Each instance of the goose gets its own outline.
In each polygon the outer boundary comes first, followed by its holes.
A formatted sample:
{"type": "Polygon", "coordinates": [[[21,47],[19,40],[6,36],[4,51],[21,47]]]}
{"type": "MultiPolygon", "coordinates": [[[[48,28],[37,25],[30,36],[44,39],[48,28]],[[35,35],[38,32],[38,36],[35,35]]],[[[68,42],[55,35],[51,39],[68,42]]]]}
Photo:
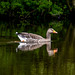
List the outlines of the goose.
{"type": "Polygon", "coordinates": [[[36,34],[24,32],[18,33],[17,31],[16,34],[21,41],[22,42],[26,42],[33,43],[34,41],[34,43],[38,42],[36,43],[41,42],[47,42],[51,41],[51,33],[57,33],[53,28],[49,28],[47,31],[46,36],[46,38],[44,38],[41,36],[36,34]]]}

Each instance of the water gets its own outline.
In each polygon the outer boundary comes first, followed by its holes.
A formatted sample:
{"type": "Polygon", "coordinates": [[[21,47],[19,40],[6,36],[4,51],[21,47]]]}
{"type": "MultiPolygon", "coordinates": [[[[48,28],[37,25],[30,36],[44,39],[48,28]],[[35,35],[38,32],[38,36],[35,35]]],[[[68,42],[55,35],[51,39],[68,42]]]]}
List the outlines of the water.
{"type": "MultiPolygon", "coordinates": [[[[30,50],[23,50],[25,49],[22,50],[20,46],[20,48],[20,50],[19,48],[17,52],[16,50],[17,46],[18,48],[19,46],[18,47],[19,43],[5,43],[7,44],[4,43],[0,45],[0,66],[1,64],[0,69],[0,74],[3,75],[36,75],[41,74],[39,75],[44,74],[45,69],[46,70],[45,74],[47,74],[47,68],[49,64],[50,66],[49,62],[51,62],[50,59],[52,60],[56,58],[54,57],[57,55],[53,54],[53,50],[51,50],[52,52],[52,54],[48,55],[48,51],[47,51],[45,46],[43,46],[37,49],[33,50],[34,49],[30,50]],[[52,59],[49,57],[52,56],[52,59]]],[[[24,46],[24,44],[27,45],[24,43],[21,43],[21,47],[22,45],[23,47],[24,48],[23,44],[24,46]]],[[[32,44],[27,44],[30,45],[32,44]]]]}
{"type": "MultiPolygon", "coordinates": [[[[66,33],[64,40],[59,41],[61,40],[59,40],[55,41],[54,40],[56,40],[54,37],[54,39],[53,42],[39,44],[33,43],[25,43],[17,42],[18,40],[18,38],[12,37],[0,37],[0,75],[74,75],[75,73],[75,28],[72,26],[70,26],[66,33]]],[[[56,34],[55,36],[57,36],[56,34]]]]}

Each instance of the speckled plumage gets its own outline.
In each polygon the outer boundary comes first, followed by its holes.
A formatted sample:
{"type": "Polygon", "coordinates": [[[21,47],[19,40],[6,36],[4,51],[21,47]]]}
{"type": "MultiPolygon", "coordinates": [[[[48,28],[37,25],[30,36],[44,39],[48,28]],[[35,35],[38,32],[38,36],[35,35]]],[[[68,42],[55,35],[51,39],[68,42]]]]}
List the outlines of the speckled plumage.
{"type": "Polygon", "coordinates": [[[21,41],[28,42],[32,42],[30,43],[37,42],[42,42],[51,41],[51,33],[57,33],[53,28],[49,28],[47,31],[46,35],[46,39],[39,35],[31,33],[23,32],[20,33],[16,32],[16,33],[21,41]]]}

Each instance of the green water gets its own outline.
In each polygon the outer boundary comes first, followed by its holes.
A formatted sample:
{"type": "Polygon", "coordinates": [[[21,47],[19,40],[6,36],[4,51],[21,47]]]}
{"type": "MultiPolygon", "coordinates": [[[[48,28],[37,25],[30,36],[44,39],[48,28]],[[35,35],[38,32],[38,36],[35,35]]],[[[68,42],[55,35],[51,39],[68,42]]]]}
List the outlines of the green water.
{"type": "MultiPolygon", "coordinates": [[[[60,41],[60,39],[55,38],[56,36],[57,38],[59,34],[59,32],[57,35],[52,35],[53,40],[53,41],[50,45],[50,50],[47,50],[47,44],[41,45],[37,45],[35,46],[40,46],[34,49],[30,50],[29,50],[31,47],[30,48],[28,44],[28,51],[26,48],[25,50],[26,46],[24,48],[24,46],[26,43],[20,46],[20,50],[19,48],[18,48],[20,44],[19,42],[14,42],[20,40],[16,37],[18,36],[12,37],[11,35],[11,38],[7,32],[6,36],[7,35],[10,37],[3,36],[4,34],[5,36],[5,33],[4,32],[0,33],[2,36],[1,36],[0,39],[0,75],[74,75],[75,73],[75,28],[72,26],[70,26],[66,32],[65,34],[65,38],[64,39],[60,41]],[[55,53],[53,53],[55,49],[57,49],[57,52],[55,53]],[[23,45],[23,48],[22,50],[21,48],[23,45]],[[54,36],[54,39],[53,37],[54,36]]],[[[16,29],[15,29],[12,34],[15,35],[16,29]]],[[[61,38],[64,36],[62,36],[62,35],[58,37],[61,38]]],[[[6,31],[9,32],[9,30],[6,31]]],[[[33,44],[32,46],[34,47],[33,44]]],[[[35,31],[34,33],[36,33],[35,31]]]]}

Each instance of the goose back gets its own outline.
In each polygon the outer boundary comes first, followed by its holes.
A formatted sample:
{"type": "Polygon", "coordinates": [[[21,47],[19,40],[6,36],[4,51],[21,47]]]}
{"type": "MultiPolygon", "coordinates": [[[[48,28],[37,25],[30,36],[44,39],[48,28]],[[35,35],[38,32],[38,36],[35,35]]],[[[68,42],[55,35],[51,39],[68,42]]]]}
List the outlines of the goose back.
{"type": "Polygon", "coordinates": [[[41,36],[36,34],[23,32],[18,35],[21,35],[23,37],[27,38],[38,39],[45,39],[41,36]]]}

